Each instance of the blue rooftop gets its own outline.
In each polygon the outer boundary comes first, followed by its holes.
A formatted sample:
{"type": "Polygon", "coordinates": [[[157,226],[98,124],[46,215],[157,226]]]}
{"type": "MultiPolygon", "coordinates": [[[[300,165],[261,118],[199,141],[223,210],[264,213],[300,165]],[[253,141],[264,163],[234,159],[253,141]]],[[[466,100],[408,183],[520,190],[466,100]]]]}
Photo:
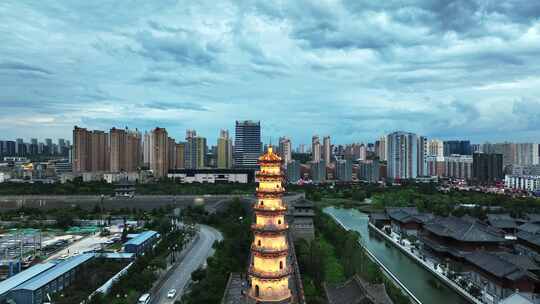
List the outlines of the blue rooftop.
{"type": "Polygon", "coordinates": [[[132,253],[105,253],[105,258],[112,259],[130,259],[134,257],[136,255],[132,253]]]}
{"type": "Polygon", "coordinates": [[[158,234],[157,233],[156,231],[148,230],[150,231],[145,231],[139,234],[135,237],[125,243],[124,242],[124,246],[129,245],[133,245],[138,246],[142,244],[149,239],[154,236],[158,234]]]}
{"type": "Polygon", "coordinates": [[[18,286],[40,274],[55,266],[55,263],[48,263],[38,264],[31,267],[1,282],[0,283],[0,296],[8,292],[12,289],[18,286]]]}
{"type": "Polygon", "coordinates": [[[42,287],[57,278],[80,265],[93,258],[96,255],[93,253],[87,253],[85,254],[81,254],[70,258],[58,264],[51,269],[41,273],[30,280],[21,285],[16,288],[16,290],[22,289],[29,290],[36,290],[42,287]]]}

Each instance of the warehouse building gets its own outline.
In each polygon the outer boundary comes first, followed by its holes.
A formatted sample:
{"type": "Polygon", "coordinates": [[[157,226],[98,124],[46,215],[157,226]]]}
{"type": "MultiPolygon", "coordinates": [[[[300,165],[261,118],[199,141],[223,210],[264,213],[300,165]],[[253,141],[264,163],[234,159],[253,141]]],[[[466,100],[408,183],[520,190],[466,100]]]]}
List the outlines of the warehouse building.
{"type": "Polygon", "coordinates": [[[159,234],[155,231],[150,230],[141,233],[136,236],[125,243],[124,244],[124,252],[131,253],[138,255],[142,254],[152,246],[156,241],[159,237],[159,234]]]}
{"type": "Polygon", "coordinates": [[[38,275],[50,269],[56,265],[53,263],[44,263],[42,264],[38,264],[7,279],[0,282],[0,303],[4,304],[10,291],[28,281],[38,275]]]}
{"type": "Polygon", "coordinates": [[[77,275],[81,267],[95,256],[92,252],[85,254],[81,254],[70,258],[36,275],[35,274],[28,280],[14,288],[8,294],[7,298],[12,300],[18,304],[41,304],[48,301],[48,296],[62,290],[71,284],[77,275]]]}

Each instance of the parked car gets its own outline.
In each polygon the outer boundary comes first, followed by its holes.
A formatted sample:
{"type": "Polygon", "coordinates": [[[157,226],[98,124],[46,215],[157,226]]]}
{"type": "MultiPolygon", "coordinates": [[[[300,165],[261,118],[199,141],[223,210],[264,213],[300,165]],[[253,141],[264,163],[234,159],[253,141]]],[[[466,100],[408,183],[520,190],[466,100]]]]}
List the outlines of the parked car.
{"type": "Polygon", "coordinates": [[[167,298],[171,299],[175,297],[176,295],[176,289],[171,289],[168,291],[167,298]]]}

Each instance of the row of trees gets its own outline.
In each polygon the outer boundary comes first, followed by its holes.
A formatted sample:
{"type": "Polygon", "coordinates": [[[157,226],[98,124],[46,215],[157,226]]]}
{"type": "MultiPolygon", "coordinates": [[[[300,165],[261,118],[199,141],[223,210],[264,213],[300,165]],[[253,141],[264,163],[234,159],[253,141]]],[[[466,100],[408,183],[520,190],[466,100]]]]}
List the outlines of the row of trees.
{"type": "Polygon", "coordinates": [[[89,304],[127,304],[136,303],[141,294],[148,292],[156,280],[158,271],[166,268],[168,257],[171,252],[170,248],[180,245],[180,249],[186,241],[190,233],[184,230],[172,229],[169,219],[163,218],[161,219],[155,219],[150,225],[151,228],[156,228],[161,232],[162,238],[155,248],[151,249],[144,255],[137,258],[135,262],[129,269],[127,273],[119,278],[112,286],[108,295],[98,294],[92,298],[89,304]]]}
{"type": "Polygon", "coordinates": [[[251,216],[237,198],[235,199],[226,211],[221,213],[211,215],[206,213],[202,207],[184,209],[183,215],[189,217],[194,221],[203,223],[214,226],[222,232],[224,239],[220,242],[214,244],[215,254],[207,259],[207,268],[195,271],[192,275],[192,279],[193,283],[190,288],[190,292],[184,295],[181,303],[186,304],[215,303],[220,303],[224,293],[229,274],[232,272],[245,272],[248,265],[250,251],[251,235],[250,229],[251,221],[251,216]]]}
{"type": "MultiPolygon", "coordinates": [[[[115,191],[116,186],[103,181],[89,182],[83,182],[81,178],[77,178],[72,181],[64,183],[45,184],[41,183],[0,183],[0,195],[102,195],[113,195],[115,191]]],[[[164,179],[154,183],[142,184],[136,184],[136,190],[138,194],[159,195],[193,195],[216,194],[235,194],[254,193],[255,184],[243,184],[239,183],[227,184],[203,184],[199,183],[187,184],[181,184],[169,179],[164,179]]]]}
{"type": "Polygon", "coordinates": [[[365,250],[360,243],[360,235],[356,232],[344,230],[330,217],[317,208],[317,214],[315,218],[316,237],[312,242],[302,241],[296,243],[298,260],[304,283],[305,292],[308,303],[325,303],[323,288],[323,282],[331,284],[341,283],[355,275],[358,275],[370,283],[385,283],[388,294],[396,304],[407,304],[411,302],[403,295],[399,289],[385,279],[379,267],[370,260],[365,250]]]}
{"type": "Polygon", "coordinates": [[[528,213],[540,212],[540,200],[533,198],[517,198],[505,195],[474,192],[456,191],[444,192],[434,191],[425,185],[421,187],[416,185],[409,185],[411,186],[390,188],[383,192],[377,193],[373,195],[373,206],[379,209],[390,207],[416,206],[422,211],[431,212],[437,215],[446,216],[450,215],[461,216],[467,214],[481,219],[485,219],[487,212],[497,212],[498,207],[500,212],[507,212],[516,217],[521,217],[528,213]],[[477,206],[476,208],[470,208],[459,207],[466,204],[473,204],[477,206]]]}

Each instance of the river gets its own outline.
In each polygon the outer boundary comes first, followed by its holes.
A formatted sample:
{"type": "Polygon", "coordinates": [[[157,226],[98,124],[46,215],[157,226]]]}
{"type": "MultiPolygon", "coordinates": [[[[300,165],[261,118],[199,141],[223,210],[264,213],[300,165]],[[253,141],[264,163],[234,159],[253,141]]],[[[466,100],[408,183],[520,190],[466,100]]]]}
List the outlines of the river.
{"type": "Polygon", "coordinates": [[[332,207],[324,208],[324,212],[336,218],[349,229],[359,232],[362,238],[362,244],[380,260],[423,304],[468,304],[469,302],[462,298],[455,292],[441,282],[436,288],[432,282],[439,282],[433,275],[406,256],[399,250],[379,236],[368,230],[368,215],[353,209],[339,209],[332,207]]]}

